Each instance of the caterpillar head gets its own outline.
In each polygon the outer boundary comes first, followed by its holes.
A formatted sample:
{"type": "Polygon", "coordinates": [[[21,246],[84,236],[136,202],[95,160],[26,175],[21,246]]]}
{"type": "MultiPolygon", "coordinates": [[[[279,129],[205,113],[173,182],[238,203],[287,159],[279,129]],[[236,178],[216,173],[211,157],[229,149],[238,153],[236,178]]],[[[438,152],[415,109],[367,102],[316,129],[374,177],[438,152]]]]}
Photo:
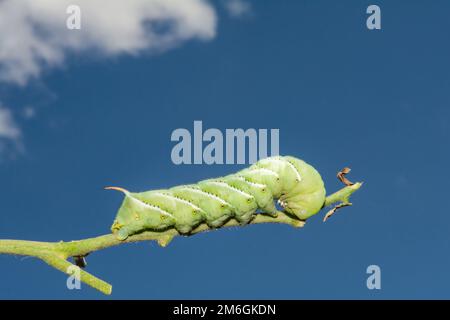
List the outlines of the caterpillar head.
{"type": "Polygon", "coordinates": [[[315,168],[301,160],[293,157],[286,156],[285,158],[297,171],[299,175],[297,180],[293,181],[289,172],[282,177],[284,181],[292,181],[288,188],[288,192],[281,195],[279,199],[279,204],[283,207],[284,211],[295,216],[301,220],[305,220],[312,216],[320,211],[324,204],[326,195],[326,192],[322,178],[315,168]]]}
{"type": "Polygon", "coordinates": [[[299,194],[299,195],[287,198],[282,197],[277,201],[283,207],[284,211],[295,216],[301,220],[306,220],[320,211],[324,204],[325,198],[325,188],[319,188],[318,190],[312,193],[306,194],[299,194]]]}

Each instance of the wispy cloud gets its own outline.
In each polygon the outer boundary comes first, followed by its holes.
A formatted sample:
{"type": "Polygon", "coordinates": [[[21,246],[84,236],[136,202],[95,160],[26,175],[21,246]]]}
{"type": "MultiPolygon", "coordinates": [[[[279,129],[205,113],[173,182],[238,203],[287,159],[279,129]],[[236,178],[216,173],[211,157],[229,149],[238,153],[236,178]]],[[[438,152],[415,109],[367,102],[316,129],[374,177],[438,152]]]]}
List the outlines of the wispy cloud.
{"type": "Polygon", "coordinates": [[[193,39],[208,40],[215,36],[216,24],[216,15],[212,6],[206,0],[129,0],[117,1],[83,0],[2,0],[0,4],[0,80],[23,85],[33,78],[39,77],[44,69],[62,65],[68,54],[78,54],[91,50],[101,55],[108,57],[124,54],[138,54],[142,52],[168,50],[187,40],[193,39]],[[66,12],[67,7],[74,4],[81,8],[81,30],[69,30],[66,26],[66,20],[69,16],[66,12]]]}
{"type": "Polygon", "coordinates": [[[21,131],[19,127],[16,123],[13,116],[11,111],[0,104],[0,161],[6,156],[13,157],[16,153],[18,151],[22,150],[22,135],[21,131]]]}
{"type": "Polygon", "coordinates": [[[251,11],[251,7],[250,3],[244,0],[225,0],[224,5],[225,3],[225,7],[230,15],[233,17],[242,17],[250,13],[251,11]]]}
{"type": "Polygon", "coordinates": [[[0,139],[5,139],[16,140],[20,139],[21,135],[21,132],[14,120],[12,114],[10,110],[4,107],[0,106],[0,139]]]}
{"type": "MultiPolygon", "coordinates": [[[[123,55],[138,55],[144,53],[155,52],[159,53],[177,46],[190,39],[209,40],[215,37],[217,21],[215,10],[207,0],[120,0],[115,1],[93,0],[0,0],[0,81],[17,85],[26,85],[30,80],[39,78],[44,71],[61,66],[78,55],[85,57],[93,53],[99,56],[107,58],[123,55]],[[77,5],[81,11],[81,30],[69,30],[66,23],[69,16],[66,9],[71,5],[77,5]]],[[[0,160],[13,157],[23,149],[22,142],[23,135],[10,109],[0,105],[0,160]]],[[[27,120],[35,116],[35,108],[27,107],[20,112],[15,112],[27,120]]]]}

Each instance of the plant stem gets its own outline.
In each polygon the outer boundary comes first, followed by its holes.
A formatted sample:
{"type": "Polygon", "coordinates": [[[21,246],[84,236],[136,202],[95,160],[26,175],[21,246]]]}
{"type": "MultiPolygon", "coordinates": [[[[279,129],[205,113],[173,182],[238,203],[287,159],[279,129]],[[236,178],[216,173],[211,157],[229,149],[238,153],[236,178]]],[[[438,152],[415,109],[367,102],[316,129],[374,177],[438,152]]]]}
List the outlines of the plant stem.
{"type": "MultiPolygon", "coordinates": [[[[109,234],[91,238],[67,242],[43,242],[20,240],[0,240],[0,254],[7,254],[29,256],[39,258],[51,266],[67,274],[71,275],[76,266],[67,260],[69,257],[85,256],[89,253],[126,243],[154,240],[158,242],[161,246],[165,246],[176,236],[182,235],[174,229],[158,232],[148,231],[133,235],[122,241],[118,240],[115,235],[109,234]]],[[[276,217],[258,214],[249,224],[272,223],[281,223],[290,225],[296,227],[303,227],[305,222],[283,212],[278,212],[276,217]]],[[[112,293],[112,286],[109,284],[85,271],[80,269],[80,280],[92,287],[108,295],[112,293]]],[[[348,186],[327,197],[325,202],[325,206],[338,202],[348,202],[349,196],[360,187],[362,183],[357,183],[351,186],[348,186]]],[[[207,224],[201,224],[190,233],[193,234],[211,230],[207,224]]],[[[223,227],[241,226],[242,224],[234,219],[230,219],[223,227]]]]}
{"type": "Polygon", "coordinates": [[[357,183],[347,186],[332,194],[326,197],[325,204],[324,202],[324,207],[327,207],[335,203],[339,203],[340,202],[345,203],[349,203],[349,197],[362,186],[362,182],[357,182],[357,183]]]}
{"type": "MultiPolygon", "coordinates": [[[[149,231],[128,237],[125,241],[118,240],[113,234],[109,234],[93,238],[67,242],[41,242],[21,240],[0,240],[0,254],[10,254],[36,257],[42,260],[51,266],[67,274],[72,275],[74,265],[66,259],[76,256],[84,256],[92,252],[126,243],[153,240],[157,241],[160,245],[165,246],[171,241],[174,236],[181,235],[174,229],[170,229],[162,232],[155,232],[149,231]]],[[[286,215],[280,212],[277,217],[273,217],[258,215],[252,220],[251,224],[266,223],[285,223],[297,227],[303,226],[304,222],[286,215]]],[[[111,285],[83,270],[80,270],[80,281],[81,281],[102,292],[109,295],[112,291],[111,285]]],[[[193,234],[205,231],[210,229],[206,224],[202,224],[192,232],[193,234]]],[[[224,225],[227,227],[242,225],[234,219],[229,221],[224,225]]]]}

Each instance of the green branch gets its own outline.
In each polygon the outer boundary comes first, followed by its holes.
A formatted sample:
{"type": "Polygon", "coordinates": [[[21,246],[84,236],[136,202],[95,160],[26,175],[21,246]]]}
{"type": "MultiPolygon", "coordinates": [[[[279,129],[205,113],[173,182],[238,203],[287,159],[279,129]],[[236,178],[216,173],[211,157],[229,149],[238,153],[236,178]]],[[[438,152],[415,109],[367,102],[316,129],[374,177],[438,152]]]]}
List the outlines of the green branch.
{"type": "Polygon", "coordinates": [[[332,194],[326,197],[324,207],[327,207],[335,203],[349,203],[349,200],[350,196],[362,186],[362,182],[358,182],[351,185],[347,186],[332,194]]]}
{"type": "MultiPolygon", "coordinates": [[[[19,240],[0,240],[0,254],[9,254],[35,257],[42,260],[51,266],[69,275],[73,273],[73,264],[67,260],[72,257],[83,257],[93,252],[126,243],[154,240],[158,242],[161,246],[165,246],[176,236],[181,236],[175,229],[171,229],[161,232],[156,232],[148,231],[128,237],[125,241],[118,240],[115,235],[111,234],[81,240],[66,242],[42,242],[19,240]]],[[[283,212],[278,212],[277,216],[273,217],[264,215],[258,215],[248,224],[273,223],[281,223],[290,225],[294,227],[303,227],[306,222],[283,212]]],[[[327,197],[324,206],[328,206],[335,203],[339,203],[348,205],[350,195],[360,188],[361,183],[357,183],[351,186],[347,186],[335,193],[327,197]]],[[[112,286],[100,279],[92,275],[84,270],[80,269],[80,280],[92,287],[108,295],[112,293],[112,286]]],[[[211,229],[205,224],[202,224],[192,231],[192,234],[203,232],[211,229]]],[[[230,219],[223,227],[241,226],[242,224],[234,219],[230,219]]]]}

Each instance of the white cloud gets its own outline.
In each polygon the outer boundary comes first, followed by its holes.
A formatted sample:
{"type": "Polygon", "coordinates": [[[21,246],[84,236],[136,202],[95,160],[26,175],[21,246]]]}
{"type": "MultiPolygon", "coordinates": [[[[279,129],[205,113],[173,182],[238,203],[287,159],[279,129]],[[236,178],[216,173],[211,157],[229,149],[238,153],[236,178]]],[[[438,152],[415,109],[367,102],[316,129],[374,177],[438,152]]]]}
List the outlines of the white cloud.
{"type": "Polygon", "coordinates": [[[245,1],[246,0],[225,0],[225,6],[229,14],[233,17],[241,17],[246,15],[250,13],[251,11],[251,7],[250,3],[245,1]]]}
{"type": "Polygon", "coordinates": [[[137,54],[143,51],[162,51],[173,47],[189,39],[209,40],[215,36],[216,24],[216,14],[211,5],[204,0],[39,0],[2,0],[0,4],[0,80],[23,85],[31,78],[37,78],[45,68],[62,65],[68,54],[77,54],[92,50],[107,57],[123,54],[137,54]],[[81,9],[81,30],[70,30],[65,26],[68,15],[65,11],[69,5],[78,5],[81,9]]]}
{"type": "Polygon", "coordinates": [[[14,120],[12,114],[10,110],[0,106],[0,139],[6,139],[10,140],[17,141],[19,140],[21,136],[21,132],[14,120]]]}

